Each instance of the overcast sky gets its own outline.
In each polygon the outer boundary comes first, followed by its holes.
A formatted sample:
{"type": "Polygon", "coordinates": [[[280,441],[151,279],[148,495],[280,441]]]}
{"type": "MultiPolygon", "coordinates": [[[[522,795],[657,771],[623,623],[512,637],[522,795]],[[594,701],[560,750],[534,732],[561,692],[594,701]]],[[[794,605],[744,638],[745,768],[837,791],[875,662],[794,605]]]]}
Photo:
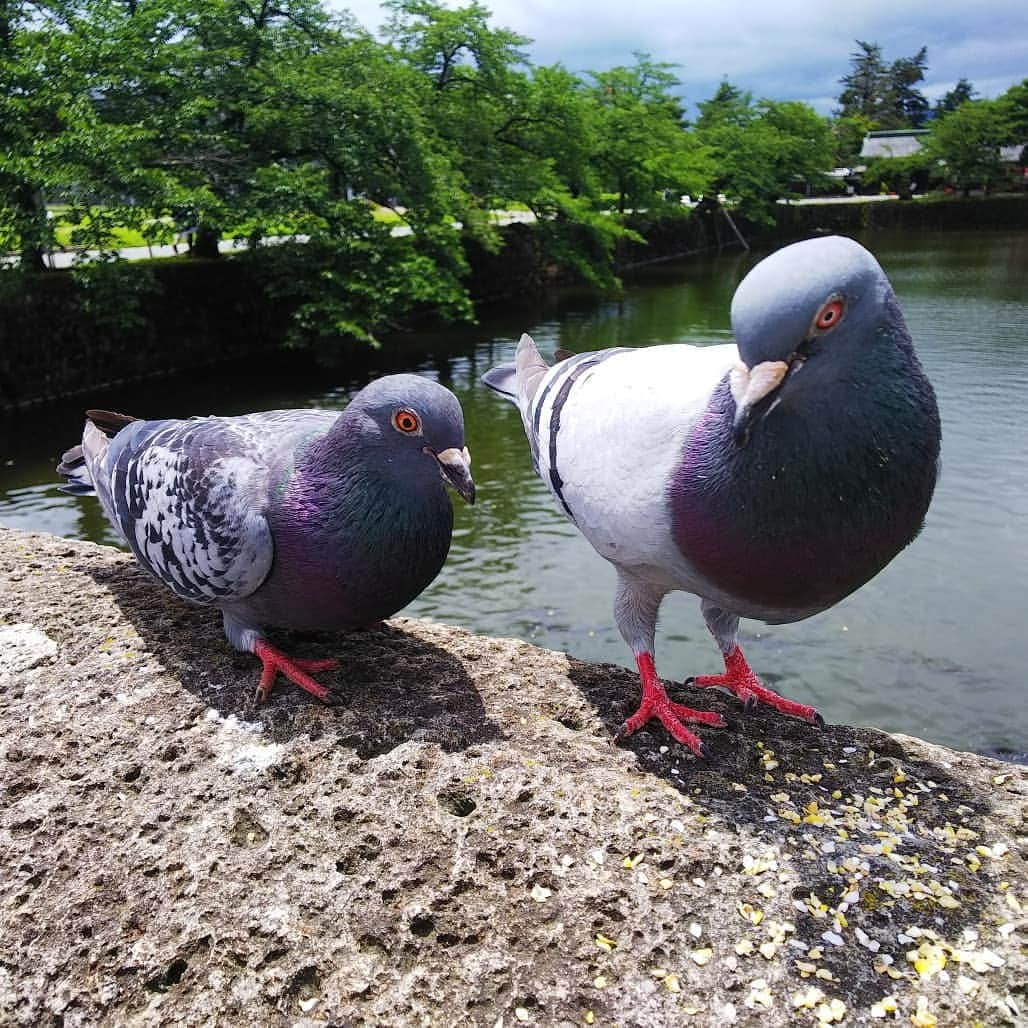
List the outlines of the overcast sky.
{"type": "MultiPolygon", "coordinates": [[[[831,112],[857,38],[880,44],[886,61],[914,55],[922,44],[928,47],[928,70],[921,90],[933,101],[963,77],[968,78],[981,96],[995,96],[1028,76],[1028,1],[1019,0],[857,0],[844,4],[831,0],[819,3],[785,0],[621,0],[617,4],[593,0],[483,0],[493,14],[492,25],[510,28],[533,40],[527,49],[533,64],[562,63],[574,72],[632,63],[632,51],[646,51],[656,60],[673,62],[692,116],[695,102],[711,97],[723,77],[759,98],[805,100],[825,115],[831,112]]],[[[329,0],[332,7],[349,10],[365,28],[376,30],[384,17],[376,0],[329,0]]]]}

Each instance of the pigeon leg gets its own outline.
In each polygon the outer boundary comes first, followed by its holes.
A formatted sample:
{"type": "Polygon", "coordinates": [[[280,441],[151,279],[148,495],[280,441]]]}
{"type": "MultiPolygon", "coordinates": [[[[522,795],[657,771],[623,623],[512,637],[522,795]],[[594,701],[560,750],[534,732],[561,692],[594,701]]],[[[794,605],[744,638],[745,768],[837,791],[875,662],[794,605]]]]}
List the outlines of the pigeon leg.
{"type": "Polygon", "coordinates": [[[310,676],[309,672],[328,670],[337,666],[337,661],[330,659],[313,659],[291,658],[263,639],[258,639],[254,646],[253,652],[261,660],[263,667],[255,698],[257,702],[261,702],[267,698],[271,691],[277,674],[281,672],[291,681],[323,702],[329,702],[330,695],[327,689],[310,676]]]}
{"type": "Polygon", "coordinates": [[[753,710],[760,702],[790,716],[797,717],[820,726],[824,726],[824,720],[814,707],[790,700],[764,686],[749,666],[739,646],[735,645],[724,657],[726,671],[722,674],[698,676],[686,680],[685,684],[701,688],[718,688],[729,691],[742,701],[746,710],[753,710]]]}
{"type": "Polygon", "coordinates": [[[686,728],[682,722],[686,721],[724,728],[726,722],[718,713],[699,711],[671,701],[656,674],[652,654],[642,652],[636,658],[642,684],[642,701],[636,713],[626,720],[617,733],[617,739],[623,738],[632,733],[653,718],[658,719],[676,740],[686,746],[698,756],[705,757],[709,754],[707,748],[697,735],[686,728]]]}

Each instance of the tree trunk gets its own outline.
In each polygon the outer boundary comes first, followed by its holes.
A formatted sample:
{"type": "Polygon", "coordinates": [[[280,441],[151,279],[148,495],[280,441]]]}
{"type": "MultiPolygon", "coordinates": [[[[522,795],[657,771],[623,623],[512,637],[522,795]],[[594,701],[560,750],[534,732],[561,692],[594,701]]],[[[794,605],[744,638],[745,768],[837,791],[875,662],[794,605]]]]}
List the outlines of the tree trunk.
{"type": "Polygon", "coordinates": [[[15,191],[15,204],[20,216],[22,245],[20,255],[21,266],[28,271],[46,271],[45,253],[46,249],[44,245],[47,229],[45,204],[39,191],[27,185],[23,185],[15,191]]]}
{"type": "Polygon", "coordinates": [[[189,256],[198,258],[215,259],[221,256],[218,249],[219,233],[213,226],[201,223],[196,230],[192,246],[189,252],[189,256]]]}

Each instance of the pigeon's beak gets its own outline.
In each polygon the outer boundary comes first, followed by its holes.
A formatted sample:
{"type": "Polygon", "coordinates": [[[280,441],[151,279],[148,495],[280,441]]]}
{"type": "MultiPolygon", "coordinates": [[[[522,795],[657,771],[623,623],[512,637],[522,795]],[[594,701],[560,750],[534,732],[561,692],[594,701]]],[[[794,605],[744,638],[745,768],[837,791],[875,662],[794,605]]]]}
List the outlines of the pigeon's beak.
{"type": "Polygon", "coordinates": [[[463,449],[451,448],[433,454],[438,462],[443,476],[447,481],[470,506],[475,503],[476,488],[470,472],[471,456],[468,450],[465,446],[463,449]]]}
{"type": "Polygon", "coordinates": [[[779,387],[789,370],[789,364],[784,361],[767,361],[756,365],[751,369],[741,362],[733,368],[729,377],[730,388],[736,405],[736,411],[733,424],[733,436],[738,447],[743,447],[748,442],[753,421],[759,415],[758,405],[779,387]]]}

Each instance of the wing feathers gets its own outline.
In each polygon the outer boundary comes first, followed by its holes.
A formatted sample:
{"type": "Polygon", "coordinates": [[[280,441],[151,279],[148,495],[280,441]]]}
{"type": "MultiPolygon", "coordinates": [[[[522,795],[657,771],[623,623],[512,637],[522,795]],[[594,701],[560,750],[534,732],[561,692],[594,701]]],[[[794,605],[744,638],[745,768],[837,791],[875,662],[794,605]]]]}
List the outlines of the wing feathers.
{"type": "Polygon", "coordinates": [[[204,604],[242,599],[256,590],[270,571],[274,547],[263,511],[267,496],[268,465],[263,451],[274,443],[275,426],[271,418],[206,419],[146,422],[123,418],[121,431],[111,440],[104,434],[121,416],[87,421],[82,448],[84,461],[106,514],[144,566],[181,597],[204,604]]]}

